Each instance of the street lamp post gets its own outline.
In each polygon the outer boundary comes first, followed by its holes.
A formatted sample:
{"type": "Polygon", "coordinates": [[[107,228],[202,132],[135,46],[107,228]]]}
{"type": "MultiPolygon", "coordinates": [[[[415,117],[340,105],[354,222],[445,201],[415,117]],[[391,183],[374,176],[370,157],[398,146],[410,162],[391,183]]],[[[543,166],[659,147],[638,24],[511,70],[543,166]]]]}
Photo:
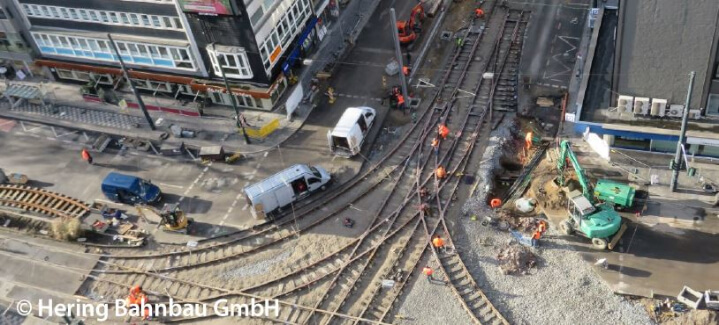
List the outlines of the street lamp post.
{"type": "Polygon", "coordinates": [[[152,130],[156,130],[156,127],[146,108],[142,99],[139,93],[130,78],[123,60],[115,43],[109,32],[107,36],[109,40],[115,54],[118,58],[123,74],[123,75],[128,82],[133,93],[136,98],[137,102],[152,130]]]}
{"type": "Polygon", "coordinates": [[[224,82],[227,94],[229,95],[232,106],[236,114],[235,118],[237,127],[239,127],[242,131],[243,136],[246,144],[250,144],[251,143],[246,131],[244,123],[240,119],[240,113],[234,95],[231,90],[223,68],[222,67],[220,59],[220,55],[215,52],[215,58],[217,61],[220,72],[224,82]]]}

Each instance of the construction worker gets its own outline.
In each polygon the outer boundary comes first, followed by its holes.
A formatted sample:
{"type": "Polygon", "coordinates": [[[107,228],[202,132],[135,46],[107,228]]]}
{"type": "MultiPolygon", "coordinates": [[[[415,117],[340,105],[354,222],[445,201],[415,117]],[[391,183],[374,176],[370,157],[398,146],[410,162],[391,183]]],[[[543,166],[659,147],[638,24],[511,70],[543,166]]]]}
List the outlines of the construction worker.
{"type": "Polygon", "coordinates": [[[81,152],[82,159],[86,161],[90,164],[93,164],[93,159],[92,157],[86,148],[83,148],[81,152]]]}
{"type": "Polygon", "coordinates": [[[450,131],[446,125],[442,123],[441,122],[438,126],[438,133],[442,140],[445,140],[449,134],[450,131]]]}
{"type": "Polygon", "coordinates": [[[431,267],[425,266],[423,269],[423,274],[427,277],[427,281],[431,283],[434,279],[432,275],[433,273],[433,271],[431,267]]]}
{"type": "Polygon", "coordinates": [[[544,220],[540,220],[537,230],[543,235],[546,231],[547,229],[547,225],[545,221],[544,220]]]}
{"type": "Polygon", "coordinates": [[[403,95],[401,94],[397,94],[397,108],[401,110],[406,113],[405,108],[405,100],[403,95]]]}
{"type": "Polygon", "coordinates": [[[444,167],[440,165],[436,170],[435,173],[436,177],[441,180],[447,177],[447,175],[446,171],[444,167]]]}
{"type": "Polygon", "coordinates": [[[439,236],[437,235],[432,241],[433,246],[440,252],[443,252],[445,248],[443,239],[439,236]]]}
{"type": "Polygon", "coordinates": [[[475,11],[475,16],[478,20],[479,19],[484,17],[484,11],[480,8],[476,8],[475,11]]]}
{"type": "Polygon", "coordinates": [[[490,202],[490,207],[494,209],[497,208],[499,208],[502,204],[502,203],[501,199],[497,198],[493,198],[490,202]]]}
{"type": "Polygon", "coordinates": [[[457,36],[456,41],[456,43],[457,47],[461,49],[462,48],[464,43],[462,38],[461,36],[457,36]]]}
{"type": "Polygon", "coordinates": [[[409,76],[410,72],[411,72],[411,68],[407,66],[403,66],[402,68],[402,72],[404,76],[409,76]]]}
{"type": "Polygon", "coordinates": [[[439,152],[439,148],[440,142],[439,140],[436,136],[431,142],[431,146],[436,156],[439,152]]]}
{"type": "Polygon", "coordinates": [[[542,234],[539,230],[538,230],[533,233],[531,241],[532,247],[536,247],[538,244],[542,234]]]}
{"type": "Polygon", "coordinates": [[[532,147],[533,141],[533,136],[531,132],[528,132],[525,137],[525,143],[526,149],[530,149],[532,147]]]}

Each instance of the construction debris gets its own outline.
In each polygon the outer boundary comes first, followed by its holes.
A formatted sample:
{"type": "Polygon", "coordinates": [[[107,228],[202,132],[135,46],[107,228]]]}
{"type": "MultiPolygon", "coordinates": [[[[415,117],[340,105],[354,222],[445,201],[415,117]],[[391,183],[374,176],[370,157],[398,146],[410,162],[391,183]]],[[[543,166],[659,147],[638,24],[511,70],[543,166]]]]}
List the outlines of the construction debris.
{"type": "Polygon", "coordinates": [[[511,274],[516,275],[525,275],[529,273],[529,269],[533,268],[536,264],[536,256],[526,247],[519,245],[514,245],[510,244],[502,248],[501,248],[497,256],[498,263],[501,269],[506,276],[511,274]]]}

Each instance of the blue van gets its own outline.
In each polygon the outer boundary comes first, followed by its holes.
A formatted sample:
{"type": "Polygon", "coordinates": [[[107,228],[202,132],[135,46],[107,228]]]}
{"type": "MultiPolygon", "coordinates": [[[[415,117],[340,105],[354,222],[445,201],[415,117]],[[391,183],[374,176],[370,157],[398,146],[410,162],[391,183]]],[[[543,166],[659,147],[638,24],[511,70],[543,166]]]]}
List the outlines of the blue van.
{"type": "Polygon", "coordinates": [[[149,181],[133,176],[112,172],[103,179],[101,188],[104,195],[113,202],[132,204],[145,203],[152,203],[160,201],[161,197],[161,190],[149,181]]]}

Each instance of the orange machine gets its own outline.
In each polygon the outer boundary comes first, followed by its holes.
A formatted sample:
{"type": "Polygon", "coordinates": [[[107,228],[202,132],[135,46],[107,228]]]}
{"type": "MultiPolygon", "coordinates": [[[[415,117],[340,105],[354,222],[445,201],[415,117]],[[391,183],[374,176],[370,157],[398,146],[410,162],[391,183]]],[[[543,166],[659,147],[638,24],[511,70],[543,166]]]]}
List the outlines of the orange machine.
{"type": "Polygon", "coordinates": [[[402,20],[396,22],[400,44],[406,45],[414,41],[418,37],[417,33],[421,32],[421,24],[425,16],[424,9],[421,2],[413,8],[411,12],[410,19],[406,21],[402,20]]]}

